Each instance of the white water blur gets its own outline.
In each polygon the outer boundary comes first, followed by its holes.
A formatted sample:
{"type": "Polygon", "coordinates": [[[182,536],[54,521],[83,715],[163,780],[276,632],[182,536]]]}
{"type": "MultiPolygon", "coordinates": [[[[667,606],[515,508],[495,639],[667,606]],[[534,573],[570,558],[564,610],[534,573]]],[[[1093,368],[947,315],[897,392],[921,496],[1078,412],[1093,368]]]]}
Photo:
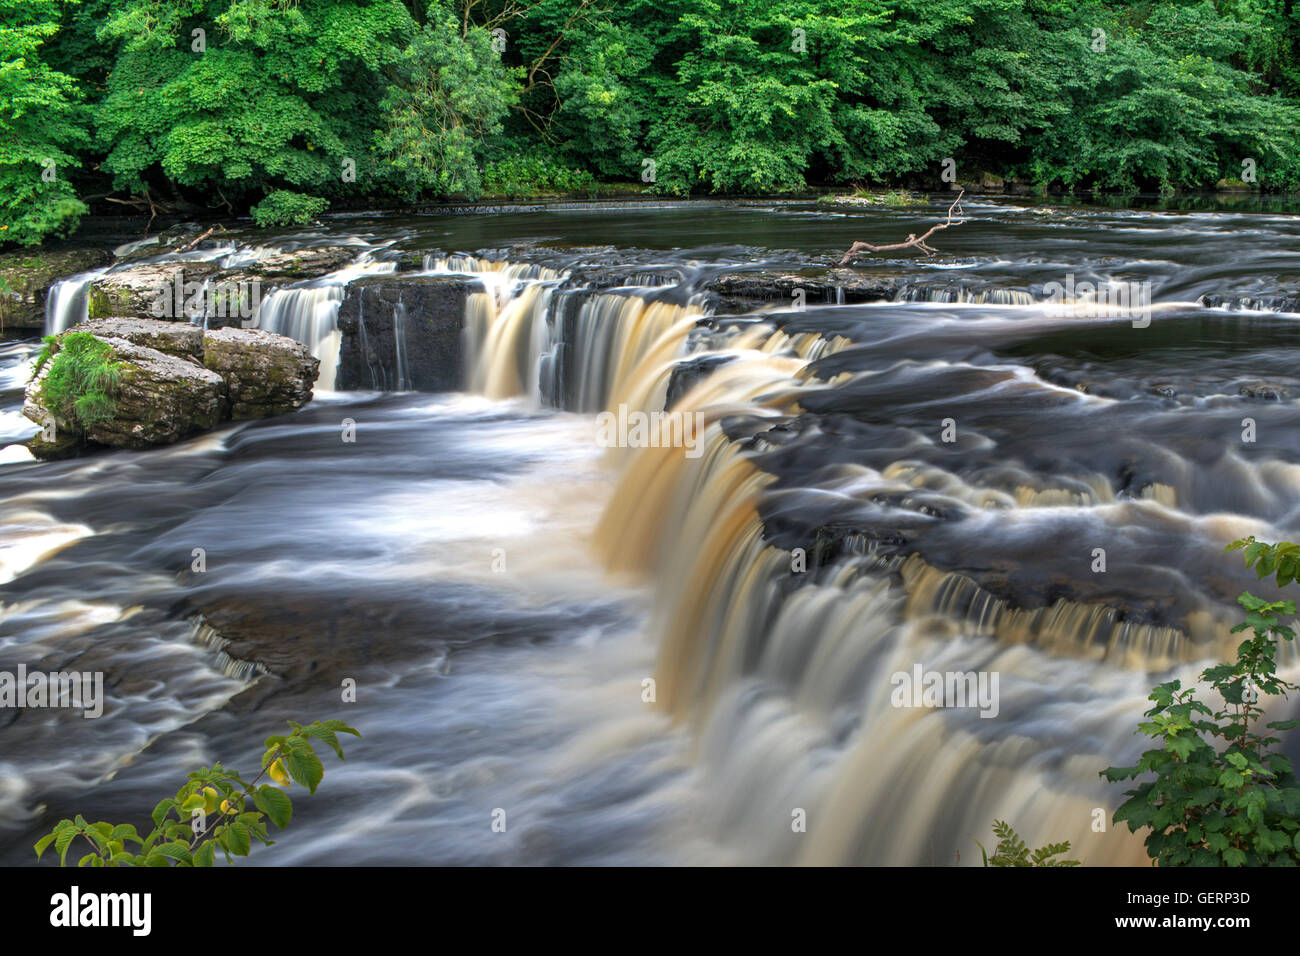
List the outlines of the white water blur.
{"type": "Polygon", "coordinates": [[[392,262],[376,262],[363,254],[360,260],[344,268],[317,279],[286,288],[278,289],[262,300],[249,325],[253,327],[291,337],[307,346],[320,363],[316,387],[325,390],[334,390],[341,338],[337,325],[337,317],[348,283],[363,276],[394,273],[397,265],[392,262]]]}
{"type": "Polygon", "coordinates": [[[44,335],[60,333],[85,320],[88,312],[88,295],[91,284],[109,272],[108,267],[78,274],[53,283],[48,291],[45,304],[44,335]]]}

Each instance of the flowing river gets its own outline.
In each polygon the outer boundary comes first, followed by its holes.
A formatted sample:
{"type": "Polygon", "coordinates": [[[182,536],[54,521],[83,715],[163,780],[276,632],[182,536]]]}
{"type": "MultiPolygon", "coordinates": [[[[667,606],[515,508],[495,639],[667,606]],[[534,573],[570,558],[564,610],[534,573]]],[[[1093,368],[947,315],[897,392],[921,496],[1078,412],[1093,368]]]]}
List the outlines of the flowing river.
{"type": "MultiPolygon", "coordinates": [[[[463,216],[336,217],[314,234],[236,240],[227,257],[290,242],[355,244],[358,260],[334,276],[271,296],[263,325],[309,342],[324,362],[315,400],[297,415],[229,426],[167,448],[37,464],[19,445],[0,450],[0,669],[102,671],[107,699],[98,720],[67,709],[0,710],[0,861],[30,865],[34,840],[64,815],[138,823],[199,764],[252,767],[283,722],[341,717],[362,731],[311,798],[297,788],[293,826],[252,864],[977,864],[994,819],[1008,819],[1031,845],[1066,839],[1088,865],[1145,863],[1141,838],[1108,823],[1125,789],[1099,778],[1101,768],[1132,763],[1143,746],[1134,732],[1152,685],[1232,655],[1237,593],[1276,594],[1222,549],[1234,538],[1295,539],[1300,518],[1300,216],[1261,211],[1130,210],[967,201],[967,222],[933,237],[939,256],[881,255],[858,260],[856,274],[892,284],[890,297],[857,303],[848,288],[782,294],[742,309],[703,292],[719,274],[809,275],[835,263],[852,241],[895,242],[943,217],[946,201],[918,208],[857,210],[795,202],[552,207],[463,216]],[[463,392],[406,392],[414,357],[399,350],[383,391],[332,391],[340,291],[357,276],[393,273],[400,254],[420,261],[410,275],[465,275],[480,285],[465,306],[463,392]],[[672,409],[702,423],[693,447],[603,448],[597,413],[672,409]],[[894,674],[971,672],[996,679],[994,707],[895,706],[894,674]],[[1120,308],[1046,301],[1052,282],[1134,290],[1120,308]],[[595,267],[623,270],[619,283],[591,286],[580,278],[595,267]]],[[[31,435],[19,412],[37,341],[0,341],[0,443],[31,435]]],[[[84,294],[70,282],[48,320],[67,328],[84,310],[84,294]]],[[[1283,648],[1284,671],[1297,677],[1295,649],[1283,648]]]]}

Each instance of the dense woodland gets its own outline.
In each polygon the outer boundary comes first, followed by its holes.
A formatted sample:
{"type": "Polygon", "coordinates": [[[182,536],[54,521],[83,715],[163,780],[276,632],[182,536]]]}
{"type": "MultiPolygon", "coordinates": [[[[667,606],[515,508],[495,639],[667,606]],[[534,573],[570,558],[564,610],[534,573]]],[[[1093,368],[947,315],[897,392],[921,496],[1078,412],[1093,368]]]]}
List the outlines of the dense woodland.
{"type": "Polygon", "coordinates": [[[0,243],[32,244],[70,231],[90,208],[204,210],[253,215],[260,224],[303,222],[323,210],[444,198],[593,192],[619,182],[672,195],[772,193],[843,184],[937,184],[947,157],[960,169],[1007,177],[1036,189],[1176,190],[1239,180],[1268,191],[1300,187],[1300,9],[1294,0],[1163,2],[1056,0],[294,0],[0,0],[0,243]]]}

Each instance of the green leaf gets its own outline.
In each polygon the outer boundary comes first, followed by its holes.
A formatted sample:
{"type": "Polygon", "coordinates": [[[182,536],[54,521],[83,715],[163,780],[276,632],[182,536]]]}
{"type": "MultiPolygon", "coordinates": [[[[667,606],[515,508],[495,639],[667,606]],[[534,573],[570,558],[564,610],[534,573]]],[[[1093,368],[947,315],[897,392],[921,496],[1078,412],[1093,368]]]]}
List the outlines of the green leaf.
{"type": "Polygon", "coordinates": [[[112,840],[123,840],[130,839],[137,843],[141,843],[142,841],[136,830],[135,826],[131,824],[120,824],[112,829],[110,836],[112,840]]]}
{"type": "Polygon", "coordinates": [[[52,832],[39,840],[35,845],[35,850],[38,860],[51,843],[56,839],[57,834],[52,832]]]}
{"type": "Polygon", "coordinates": [[[331,747],[340,759],[345,759],[342,748],[336,736],[333,731],[317,724],[313,724],[302,729],[303,734],[314,737],[321,740],[331,747]]]}
{"type": "Polygon", "coordinates": [[[301,739],[291,739],[286,744],[288,750],[285,761],[290,777],[296,782],[307,787],[310,793],[314,793],[324,774],[323,765],[312,749],[309,743],[301,739]]]}
{"type": "Polygon", "coordinates": [[[287,827],[292,817],[292,803],[290,797],[280,788],[267,784],[262,786],[254,793],[254,801],[257,808],[266,814],[267,818],[279,829],[283,830],[287,827]]]}
{"type": "Polygon", "coordinates": [[[242,823],[235,821],[228,825],[228,845],[230,852],[238,856],[248,856],[251,846],[251,838],[247,827],[242,823]]]}
{"type": "Polygon", "coordinates": [[[171,798],[166,798],[158,803],[152,813],[152,819],[156,827],[160,826],[165,818],[175,805],[176,801],[171,798]]]}
{"type": "Polygon", "coordinates": [[[187,844],[178,840],[174,842],[160,844],[154,852],[177,862],[188,864],[192,863],[192,856],[187,844]]]}
{"type": "Polygon", "coordinates": [[[69,826],[57,834],[55,844],[55,848],[60,856],[60,866],[66,866],[66,857],[68,848],[79,832],[77,828],[73,826],[69,826]]]}
{"type": "Polygon", "coordinates": [[[320,726],[326,729],[337,733],[341,732],[350,734],[360,738],[362,737],[361,733],[341,720],[334,719],[320,722],[320,726]]]}

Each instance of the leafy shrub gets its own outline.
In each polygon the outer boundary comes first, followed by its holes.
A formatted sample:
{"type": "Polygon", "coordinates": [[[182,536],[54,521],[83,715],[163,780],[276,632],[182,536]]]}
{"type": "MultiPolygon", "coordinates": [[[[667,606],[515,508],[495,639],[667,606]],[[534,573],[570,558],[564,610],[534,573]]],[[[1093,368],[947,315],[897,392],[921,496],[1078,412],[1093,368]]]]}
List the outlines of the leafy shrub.
{"type": "Polygon", "coordinates": [[[482,179],[485,193],[511,197],[530,196],[546,193],[592,192],[599,186],[596,179],[588,172],[567,167],[541,157],[533,156],[515,156],[489,163],[483,173],[482,179]]]}
{"type": "MultiPolygon", "coordinates": [[[[1126,822],[1132,832],[1148,827],[1147,852],[1158,865],[1297,865],[1300,861],[1300,789],[1288,758],[1268,751],[1278,744],[1277,733],[1300,726],[1300,719],[1271,722],[1260,733],[1259,693],[1276,697],[1298,687],[1276,676],[1277,637],[1292,642],[1296,633],[1279,622],[1280,615],[1295,615],[1295,601],[1267,601],[1245,592],[1238,598],[1248,615],[1233,633],[1249,630],[1253,635],[1238,646],[1237,661],[1208,668],[1201,675],[1225,701],[1222,709],[1214,710],[1197,698],[1195,688],[1183,689],[1177,679],[1157,686],[1149,698],[1156,703],[1138,729],[1161,745],[1143,753],[1135,767],[1110,767],[1101,773],[1110,781],[1135,779],[1152,772],[1156,779],[1141,781],[1114,815],[1115,823],[1126,822]]],[[[1288,542],[1272,545],[1249,538],[1229,544],[1227,551],[1244,549],[1247,566],[1254,566],[1261,579],[1274,573],[1279,587],[1295,580],[1300,567],[1300,545],[1288,542]]]]}
{"type": "Polygon", "coordinates": [[[116,412],[114,398],[128,365],[117,361],[112,346],[85,332],[71,332],[58,336],[46,336],[45,344],[37,359],[34,375],[39,374],[48,363],[49,369],[40,388],[39,402],[55,414],[85,429],[98,422],[112,418],[116,412]]]}
{"type": "Polygon", "coordinates": [[[329,204],[326,199],[285,190],[278,190],[269,194],[258,204],[251,208],[250,213],[257,226],[261,228],[280,226],[299,226],[308,224],[325,210],[329,204]]]}
{"type": "Polygon", "coordinates": [[[49,235],[68,236],[88,209],[67,179],[67,171],[79,166],[74,151],[87,143],[86,117],[76,79],[49,67],[43,60],[45,43],[59,32],[60,4],[51,0],[0,0],[0,22],[5,23],[0,35],[0,244],[36,245],[49,235]]]}
{"type": "Polygon", "coordinates": [[[287,827],[293,814],[292,802],[283,789],[296,782],[314,793],[325,771],[310,741],[322,740],[344,760],[337,732],[361,736],[359,732],[336,719],[303,726],[290,721],[291,734],[268,737],[260,774],[248,783],[236,772],[218,764],[192,772],[175,796],[160,801],[151,814],[155,829],[142,838],[133,824],[88,823],[81,815],[61,821],[34,845],[38,860],[52,843],[65,866],[69,849],[78,837],[84,838],[93,849],[79,859],[78,866],[109,867],[132,866],[213,866],[216,849],[220,849],[229,865],[232,856],[248,856],[253,838],[272,846],[265,823],[268,819],[280,831],[287,827]],[[280,786],[258,784],[264,774],[280,786]]]}
{"type": "Polygon", "coordinates": [[[1011,826],[1003,821],[994,821],[993,831],[998,840],[993,857],[988,856],[983,845],[976,841],[980,847],[984,867],[1071,867],[1080,865],[1078,861],[1067,859],[1055,860],[1051,858],[1070,852],[1070,842],[1050,844],[1031,851],[1011,826]]]}

